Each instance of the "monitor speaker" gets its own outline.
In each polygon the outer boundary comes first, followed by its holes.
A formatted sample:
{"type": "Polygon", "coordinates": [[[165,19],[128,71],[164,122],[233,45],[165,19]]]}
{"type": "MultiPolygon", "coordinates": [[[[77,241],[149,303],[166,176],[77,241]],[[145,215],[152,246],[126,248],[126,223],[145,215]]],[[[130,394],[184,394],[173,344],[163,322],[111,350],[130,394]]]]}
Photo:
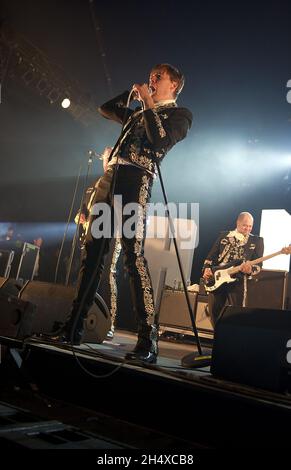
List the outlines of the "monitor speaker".
{"type": "Polygon", "coordinates": [[[291,371],[291,357],[288,363],[288,352],[291,347],[291,311],[270,309],[233,307],[229,306],[225,308],[215,327],[211,369],[213,376],[235,382],[275,391],[283,391],[289,388],[289,379],[291,371]]]}
{"type": "Polygon", "coordinates": [[[36,313],[36,306],[30,302],[18,298],[19,290],[18,286],[13,284],[12,280],[4,278],[0,278],[0,336],[6,336],[16,338],[23,338],[31,336],[33,324],[36,313]]]}
{"type": "MultiPolygon", "coordinates": [[[[56,284],[37,281],[28,281],[20,292],[19,296],[22,300],[29,301],[36,305],[37,310],[32,327],[33,333],[51,333],[54,329],[55,324],[64,322],[69,313],[75,294],[75,288],[72,286],[65,286],[60,284],[56,284]]],[[[84,324],[85,332],[83,342],[102,343],[111,327],[111,320],[110,313],[105,302],[99,294],[96,294],[95,301],[88,313],[84,324]]]]}
{"type": "Polygon", "coordinates": [[[281,270],[274,270],[262,269],[258,275],[254,276],[248,284],[248,297],[247,306],[253,308],[282,309],[287,308],[288,278],[288,272],[281,270]]]}

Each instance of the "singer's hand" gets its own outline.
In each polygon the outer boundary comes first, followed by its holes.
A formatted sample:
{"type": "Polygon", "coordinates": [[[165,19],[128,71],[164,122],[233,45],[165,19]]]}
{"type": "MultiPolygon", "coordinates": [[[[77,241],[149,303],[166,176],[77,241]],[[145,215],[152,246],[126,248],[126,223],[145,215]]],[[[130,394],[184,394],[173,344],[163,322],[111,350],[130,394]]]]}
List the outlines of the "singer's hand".
{"type": "Polygon", "coordinates": [[[135,93],[135,98],[143,103],[145,109],[153,108],[154,106],[154,102],[151,96],[149,86],[146,84],[134,84],[132,88],[132,89],[135,93]]]}
{"type": "Polygon", "coordinates": [[[107,161],[109,157],[113,148],[109,146],[106,146],[103,151],[102,154],[102,160],[103,160],[107,159],[107,161]]]}

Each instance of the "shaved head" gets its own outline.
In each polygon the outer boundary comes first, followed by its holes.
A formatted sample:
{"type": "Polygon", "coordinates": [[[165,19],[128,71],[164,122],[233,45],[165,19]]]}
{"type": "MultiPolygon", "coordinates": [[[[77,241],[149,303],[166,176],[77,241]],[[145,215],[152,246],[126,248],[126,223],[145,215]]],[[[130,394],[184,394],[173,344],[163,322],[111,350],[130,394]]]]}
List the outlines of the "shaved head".
{"type": "Polygon", "coordinates": [[[242,212],[238,215],[237,222],[237,230],[245,236],[250,234],[252,230],[253,226],[253,222],[254,220],[252,215],[248,212],[242,212]]]}

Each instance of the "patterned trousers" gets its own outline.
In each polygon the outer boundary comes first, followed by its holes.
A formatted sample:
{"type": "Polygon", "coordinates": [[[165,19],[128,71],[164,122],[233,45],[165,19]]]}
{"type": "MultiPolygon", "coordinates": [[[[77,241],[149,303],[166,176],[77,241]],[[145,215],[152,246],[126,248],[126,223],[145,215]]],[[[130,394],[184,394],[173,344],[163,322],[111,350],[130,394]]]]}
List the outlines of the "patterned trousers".
{"type": "Polygon", "coordinates": [[[147,205],[150,199],[153,179],[146,171],[129,165],[120,165],[117,172],[114,195],[110,194],[114,170],[111,168],[100,178],[94,201],[94,215],[90,214],[90,224],[86,239],[77,285],[77,294],[74,302],[76,306],[82,304],[81,315],[83,319],[94,300],[95,293],[98,288],[104,265],[105,256],[108,252],[110,241],[113,235],[114,221],[116,217],[115,195],[122,196],[122,203],[120,207],[122,227],[118,226],[121,231],[119,234],[124,257],[124,263],[129,275],[130,287],[133,306],[137,320],[139,333],[144,331],[149,332],[149,326],[155,322],[155,310],[152,284],[147,262],[144,256],[144,245],[146,233],[146,217],[147,205]],[[97,213],[103,202],[110,205],[110,215],[99,224],[104,213],[97,213]],[[131,213],[124,213],[124,207],[135,202],[138,207],[134,219],[131,213]],[[95,237],[96,222],[106,233],[106,237],[102,236],[95,237]],[[131,227],[130,237],[125,230],[126,225],[131,227]],[[110,229],[105,227],[106,223],[111,224],[110,229]]]}

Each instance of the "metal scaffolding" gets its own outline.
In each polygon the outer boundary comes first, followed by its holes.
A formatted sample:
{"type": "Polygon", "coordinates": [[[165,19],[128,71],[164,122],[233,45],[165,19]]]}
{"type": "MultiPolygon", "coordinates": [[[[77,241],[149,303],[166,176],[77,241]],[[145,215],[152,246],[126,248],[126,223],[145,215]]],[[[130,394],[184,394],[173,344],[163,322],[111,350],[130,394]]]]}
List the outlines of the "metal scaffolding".
{"type": "Polygon", "coordinates": [[[65,72],[48,58],[45,53],[35,46],[23,36],[14,30],[9,25],[5,24],[1,26],[0,35],[0,81],[2,90],[4,83],[8,80],[19,80],[39,95],[47,99],[50,104],[55,104],[59,106],[64,98],[69,98],[71,103],[66,110],[77,120],[86,125],[90,124],[98,119],[97,111],[92,96],[81,89],[78,82],[67,78],[65,72]]]}

